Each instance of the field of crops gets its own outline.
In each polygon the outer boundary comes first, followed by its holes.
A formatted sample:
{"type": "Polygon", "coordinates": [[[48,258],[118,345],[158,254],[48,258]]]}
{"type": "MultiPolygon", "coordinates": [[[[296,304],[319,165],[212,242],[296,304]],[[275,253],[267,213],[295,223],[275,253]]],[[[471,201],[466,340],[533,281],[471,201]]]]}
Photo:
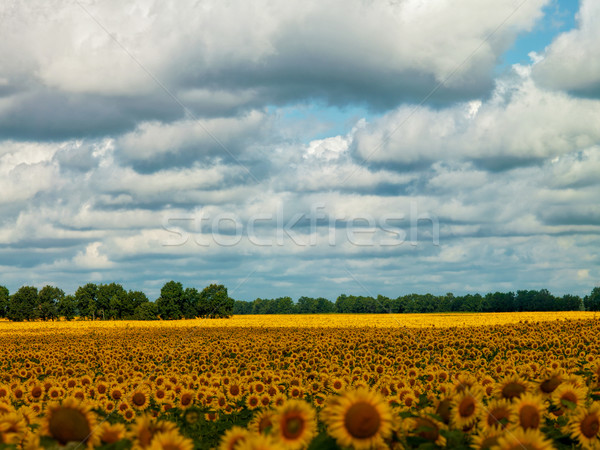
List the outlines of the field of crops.
{"type": "Polygon", "coordinates": [[[500,448],[505,449],[600,448],[600,320],[591,313],[569,313],[270,316],[248,316],[226,319],[161,322],[90,322],[18,323],[0,322],[0,442],[29,449],[60,446],[159,449],[223,448],[228,449],[309,448],[500,448]]]}

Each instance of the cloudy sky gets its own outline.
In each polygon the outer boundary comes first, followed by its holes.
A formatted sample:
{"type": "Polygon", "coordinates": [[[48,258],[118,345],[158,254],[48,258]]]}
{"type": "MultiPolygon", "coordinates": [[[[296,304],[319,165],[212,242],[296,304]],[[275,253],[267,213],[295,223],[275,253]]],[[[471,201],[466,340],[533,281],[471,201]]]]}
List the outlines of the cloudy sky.
{"type": "Polygon", "coordinates": [[[124,3],[116,0],[12,0],[0,2],[0,282],[13,291],[22,285],[56,284],[69,293],[85,282],[117,282],[155,298],[164,282],[174,279],[199,288],[213,282],[225,283],[234,298],[324,296],[334,299],[341,293],[396,296],[412,292],[457,293],[549,288],[554,294],[587,294],[600,280],[600,4],[594,0],[440,0],[290,1],[143,0],[124,3]]]}

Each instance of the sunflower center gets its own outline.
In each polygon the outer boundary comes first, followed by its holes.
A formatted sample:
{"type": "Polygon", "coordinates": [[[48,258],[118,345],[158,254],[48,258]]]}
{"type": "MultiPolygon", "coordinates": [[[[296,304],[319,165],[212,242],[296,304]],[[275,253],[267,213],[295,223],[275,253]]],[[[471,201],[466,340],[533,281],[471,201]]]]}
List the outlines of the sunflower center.
{"type": "Polygon", "coordinates": [[[187,394],[184,394],[181,399],[181,404],[184,406],[186,406],[190,404],[192,400],[192,399],[191,395],[187,394]]]}
{"type": "Polygon", "coordinates": [[[502,396],[505,398],[511,399],[515,397],[520,397],[520,395],[524,393],[526,389],[522,384],[515,382],[508,382],[502,389],[502,396]]]}
{"type": "Polygon", "coordinates": [[[235,396],[239,394],[240,391],[239,386],[235,385],[232,385],[230,388],[230,393],[235,396]]]}
{"type": "Polygon", "coordinates": [[[561,383],[561,379],[555,376],[543,381],[540,385],[540,387],[541,391],[547,394],[552,393],[561,383]]]}
{"type": "Polygon", "coordinates": [[[293,416],[285,419],[282,429],[282,433],[285,438],[291,440],[297,439],[301,435],[303,431],[305,426],[305,422],[301,417],[297,416],[293,416]]]}
{"type": "Polygon", "coordinates": [[[62,446],[71,441],[80,442],[86,442],[91,432],[90,424],[84,413],[75,409],[60,407],[51,413],[49,420],[49,430],[52,437],[58,441],[62,446]]]}
{"type": "Polygon", "coordinates": [[[381,423],[381,418],[379,413],[375,407],[371,404],[363,401],[353,404],[346,413],[344,424],[347,431],[354,437],[361,439],[369,438],[375,435],[379,430],[381,423]]]}
{"type": "Polygon", "coordinates": [[[561,396],[561,400],[565,400],[570,402],[573,403],[577,404],[577,398],[575,394],[571,392],[566,392],[561,396]]]}
{"type": "Polygon", "coordinates": [[[468,397],[461,401],[461,402],[458,409],[459,413],[462,417],[469,417],[474,413],[475,409],[475,402],[473,398],[472,397],[468,397]]]}
{"type": "Polygon", "coordinates": [[[580,429],[582,433],[586,438],[590,439],[597,435],[600,429],[600,420],[598,416],[594,414],[589,414],[581,421],[580,425],[580,429]]]}
{"type": "Polygon", "coordinates": [[[139,392],[136,392],[132,397],[132,402],[137,406],[143,406],[146,402],[146,397],[143,393],[139,392]]]}
{"type": "Polygon", "coordinates": [[[520,409],[519,414],[519,418],[521,426],[525,429],[532,428],[538,428],[540,423],[540,415],[538,410],[535,406],[531,405],[525,405],[520,409]]]}
{"type": "Polygon", "coordinates": [[[40,387],[37,386],[32,389],[31,394],[33,398],[38,398],[42,395],[43,391],[41,387],[40,387]]]}

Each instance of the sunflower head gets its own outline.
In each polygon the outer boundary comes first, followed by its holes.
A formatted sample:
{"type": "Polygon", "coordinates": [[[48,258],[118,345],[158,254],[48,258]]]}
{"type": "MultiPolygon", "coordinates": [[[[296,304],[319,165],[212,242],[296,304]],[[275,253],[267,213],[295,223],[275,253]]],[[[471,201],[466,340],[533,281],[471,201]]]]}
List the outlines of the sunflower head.
{"type": "Polygon", "coordinates": [[[328,433],[335,438],[340,446],[359,448],[372,448],[383,444],[383,440],[391,435],[392,425],[392,420],[390,408],[388,404],[378,392],[362,389],[354,391],[349,391],[334,400],[329,400],[324,410],[323,418],[328,426],[328,433]]]}
{"type": "Polygon", "coordinates": [[[512,401],[514,399],[518,398],[530,390],[530,383],[515,375],[513,375],[504,379],[496,384],[494,391],[497,397],[505,399],[512,401]]]}
{"type": "Polygon", "coordinates": [[[588,408],[582,408],[579,410],[570,418],[568,426],[571,436],[579,442],[583,448],[595,448],[594,446],[600,447],[600,403],[595,402],[588,408]]]}
{"type": "Polygon", "coordinates": [[[97,439],[96,426],[96,418],[89,405],[74,398],[70,397],[64,400],[60,403],[53,403],[48,405],[44,419],[42,423],[42,434],[50,437],[57,441],[60,445],[65,445],[70,442],[87,443],[89,447],[93,445],[97,439]]]}
{"type": "Polygon", "coordinates": [[[481,391],[468,389],[467,389],[456,394],[452,400],[451,411],[451,424],[456,428],[461,429],[469,427],[475,423],[482,409],[481,401],[482,397],[481,391]]]}
{"type": "Polygon", "coordinates": [[[272,418],[273,428],[273,434],[277,441],[281,442],[285,447],[292,449],[301,448],[307,446],[317,432],[316,415],[313,407],[304,401],[296,400],[289,400],[281,406],[276,409],[272,418]]]}
{"type": "Polygon", "coordinates": [[[273,418],[275,414],[275,411],[271,409],[264,409],[255,414],[251,420],[248,425],[248,429],[253,432],[261,434],[267,434],[272,429],[273,425],[273,418]]]}
{"type": "Polygon", "coordinates": [[[515,401],[512,406],[512,410],[515,416],[517,424],[524,429],[538,429],[542,423],[543,417],[545,412],[545,408],[541,397],[531,394],[525,394],[515,401]]]}

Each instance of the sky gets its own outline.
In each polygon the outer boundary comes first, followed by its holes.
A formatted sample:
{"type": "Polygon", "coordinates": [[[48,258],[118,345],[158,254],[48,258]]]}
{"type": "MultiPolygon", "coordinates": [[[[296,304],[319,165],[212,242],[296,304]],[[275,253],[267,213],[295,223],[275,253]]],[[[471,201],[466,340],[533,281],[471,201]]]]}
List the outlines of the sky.
{"type": "Polygon", "coordinates": [[[399,296],[410,293],[459,294],[546,288],[555,294],[588,294],[600,279],[600,2],[589,0],[441,0],[289,1],[143,0],[124,3],[116,0],[34,0],[0,2],[0,283],[13,292],[23,285],[55,285],[72,294],[82,284],[116,282],[156,299],[163,284],[172,279],[197,288],[221,282],[235,299],[313,296],[335,299],[339,294],[399,296]]]}

